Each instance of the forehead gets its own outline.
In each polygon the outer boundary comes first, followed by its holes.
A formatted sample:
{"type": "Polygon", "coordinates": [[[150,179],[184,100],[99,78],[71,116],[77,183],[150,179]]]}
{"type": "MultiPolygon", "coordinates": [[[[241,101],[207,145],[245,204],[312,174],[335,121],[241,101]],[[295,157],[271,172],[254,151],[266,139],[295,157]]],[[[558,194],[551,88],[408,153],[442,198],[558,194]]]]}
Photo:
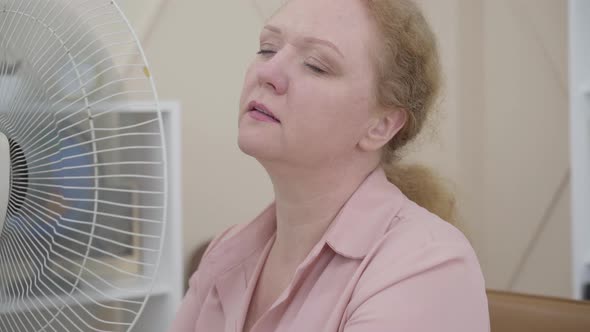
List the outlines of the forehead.
{"type": "Polygon", "coordinates": [[[284,34],[294,38],[301,37],[313,37],[327,40],[335,44],[344,54],[351,53],[358,53],[359,48],[364,49],[369,46],[371,38],[374,34],[374,29],[368,13],[363,4],[363,0],[289,0],[267,23],[281,29],[284,34]]]}

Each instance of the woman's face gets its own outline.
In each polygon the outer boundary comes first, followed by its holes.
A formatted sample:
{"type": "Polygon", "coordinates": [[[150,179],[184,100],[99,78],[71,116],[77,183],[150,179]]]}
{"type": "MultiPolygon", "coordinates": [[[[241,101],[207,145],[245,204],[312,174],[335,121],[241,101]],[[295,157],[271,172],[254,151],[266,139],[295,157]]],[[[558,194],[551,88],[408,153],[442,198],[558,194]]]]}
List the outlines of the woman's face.
{"type": "Polygon", "coordinates": [[[295,165],[310,167],[349,161],[359,149],[358,142],[365,133],[376,108],[374,67],[370,56],[375,30],[361,0],[291,0],[267,22],[260,35],[260,51],[249,67],[245,77],[240,103],[238,144],[242,151],[260,160],[286,162],[295,165]],[[264,112],[274,115],[269,117],[264,112]]]}

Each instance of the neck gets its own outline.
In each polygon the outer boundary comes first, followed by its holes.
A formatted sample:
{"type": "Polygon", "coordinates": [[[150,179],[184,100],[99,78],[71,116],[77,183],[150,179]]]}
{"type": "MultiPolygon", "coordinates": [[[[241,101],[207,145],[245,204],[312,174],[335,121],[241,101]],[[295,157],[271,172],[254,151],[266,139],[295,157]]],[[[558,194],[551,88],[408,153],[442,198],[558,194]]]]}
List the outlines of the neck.
{"type": "Polygon", "coordinates": [[[277,223],[277,235],[272,250],[274,256],[287,265],[296,266],[300,264],[323,235],[332,221],[346,202],[365,179],[379,164],[368,164],[347,166],[338,168],[330,167],[301,170],[291,169],[287,170],[265,166],[273,184],[275,194],[277,223]]]}

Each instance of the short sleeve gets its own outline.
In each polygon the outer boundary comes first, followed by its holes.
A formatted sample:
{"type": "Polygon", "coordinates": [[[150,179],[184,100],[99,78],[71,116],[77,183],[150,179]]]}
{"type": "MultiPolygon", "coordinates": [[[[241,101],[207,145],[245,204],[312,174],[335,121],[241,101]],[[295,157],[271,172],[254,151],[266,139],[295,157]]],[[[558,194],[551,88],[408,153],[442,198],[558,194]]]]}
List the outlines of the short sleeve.
{"type": "Polygon", "coordinates": [[[380,269],[379,273],[364,280],[352,302],[353,307],[343,329],[344,332],[379,332],[383,331],[402,332],[490,332],[488,309],[484,283],[479,264],[471,248],[454,244],[434,244],[427,246],[380,269]]]}

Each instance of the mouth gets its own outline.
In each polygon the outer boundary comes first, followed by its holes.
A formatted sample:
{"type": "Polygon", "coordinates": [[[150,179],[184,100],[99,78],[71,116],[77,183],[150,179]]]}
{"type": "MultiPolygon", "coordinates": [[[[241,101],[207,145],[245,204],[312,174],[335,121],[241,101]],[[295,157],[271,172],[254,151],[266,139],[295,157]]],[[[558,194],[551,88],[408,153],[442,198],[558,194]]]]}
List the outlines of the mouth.
{"type": "Polygon", "coordinates": [[[270,120],[277,123],[281,123],[281,121],[264,105],[253,101],[249,103],[248,109],[248,113],[256,119],[264,121],[266,120],[270,120]]]}

